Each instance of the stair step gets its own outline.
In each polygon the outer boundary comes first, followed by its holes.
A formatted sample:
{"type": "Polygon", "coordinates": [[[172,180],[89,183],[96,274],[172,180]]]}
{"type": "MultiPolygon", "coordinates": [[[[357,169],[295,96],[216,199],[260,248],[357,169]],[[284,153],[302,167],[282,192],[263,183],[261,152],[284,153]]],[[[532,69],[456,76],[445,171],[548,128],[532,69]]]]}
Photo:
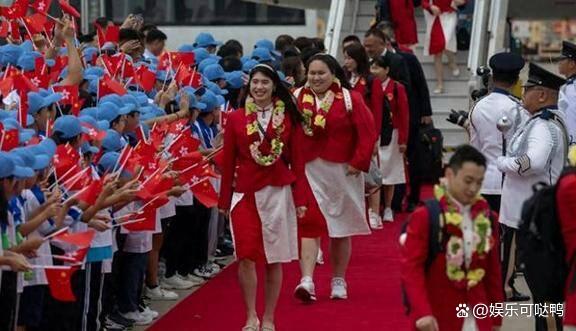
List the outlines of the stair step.
{"type": "MultiPolygon", "coordinates": [[[[358,14],[361,15],[375,15],[375,10],[376,2],[374,1],[360,1],[358,10],[358,14]]],[[[352,1],[351,11],[352,10],[353,12],[353,5],[354,1],[352,1]]]]}
{"type": "MultiPolygon", "coordinates": [[[[444,83],[444,92],[450,94],[458,94],[463,95],[467,93],[468,93],[468,87],[466,81],[458,80],[445,80],[444,83]]],[[[430,92],[432,95],[432,91],[436,88],[436,81],[434,80],[427,80],[427,84],[430,92]]]]}
{"type": "Polygon", "coordinates": [[[469,143],[469,139],[467,133],[463,130],[447,130],[445,131],[443,130],[444,143],[443,144],[444,148],[452,148],[456,147],[460,145],[469,143]]]}
{"type": "MultiPolygon", "coordinates": [[[[444,80],[448,81],[449,80],[453,80],[460,81],[464,82],[470,80],[470,73],[465,66],[459,66],[460,70],[460,74],[458,77],[454,77],[449,67],[446,64],[444,67],[443,74],[444,80]]],[[[424,72],[425,77],[429,80],[436,80],[436,74],[435,69],[433,63],[427,63],[425,62],[420,64],[422,64],[422,68],[424,72]]]]}
{"type": "Polygon", "coordinates": [[[433,112],[440,110],[447,112],[451,109],[469,109],[469,97],[466,95],[453,95],[441,94],[437,95],[431,94],[431,104],[433,112]]]}

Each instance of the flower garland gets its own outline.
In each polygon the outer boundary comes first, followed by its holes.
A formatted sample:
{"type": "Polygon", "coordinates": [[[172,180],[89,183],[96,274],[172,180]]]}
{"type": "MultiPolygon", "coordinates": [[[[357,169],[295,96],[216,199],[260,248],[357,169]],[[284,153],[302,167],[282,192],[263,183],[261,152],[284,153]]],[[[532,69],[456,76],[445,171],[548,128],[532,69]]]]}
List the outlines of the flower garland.
{"type": "Polygon", "coordinates": [[[440,186],[435,186],[435,195],[439,202],[441,207],[444,212],[445,227],[445,231],[449,236],[446,243],[446,272],[448,279],[454,282],[456,287],[469,289],[479,284],[485,276],[485,269],[481,267],[480,261],[485,259],[490,250],[495,243],[492,237],[492,226],[489,213],[490,209],[486,200],[481,197],[476,198],[472,205],[470,212],[473,224],[474,231],[472,244],[473,250],[470,265],[466,268],[465,258],[463,233],[461,227],[464,217],[446,194],[445,188],[440,186]]]}
{"type": "Polygon", "coordinates": [[[326,125],[326,117],[332,106],[335,99],[343,99],[340,82],[336,79],[329,89],[327,91],[324,98],[321,101],[319,107],[316,106],[316,99],[312,90],[307,84],[301,92],[301,100],[300,104],[302,109],[302,118],[303,116],[302,124],[304,132],[307,136],[312,136],[320,130],[324,130],[326,125]]]}
{"type": "Polygon", "coordinates": [[[283,101],[279,99],[274,102],[274,107],[272,111],[272,125],[274,133],[274,137],[270,143],[271,146],[269,154],[264,155],[260,148],[262,143],[259,134],[259,124],[257,116],[258,109],[252,97],[247,97],[245,105],[245,113],[247,121],[246,128],[248,137],[252,139],[249,149],[252,157],[256,163],[262,166],[269,166],[275,163],[280,157],[282,153],[284,145],[281,136],[284,130],[285,109],[285,105],[283,101]]]}

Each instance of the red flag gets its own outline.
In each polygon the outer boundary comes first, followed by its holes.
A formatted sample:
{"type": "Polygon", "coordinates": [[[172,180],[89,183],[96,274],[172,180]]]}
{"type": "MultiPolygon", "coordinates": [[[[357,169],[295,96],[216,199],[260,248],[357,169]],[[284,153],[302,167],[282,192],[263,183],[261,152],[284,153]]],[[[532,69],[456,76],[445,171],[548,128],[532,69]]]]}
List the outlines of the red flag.
{"type": "MultiPolygon", "coordinates": [[[[68,191],[79,191],[84,189],[90,185],[93,180],[92,173],[92,169],[88,168],[81,170],[76,164],[75,168],[79,171],[72,172],[72,176],[77,175],[79,176],[73,179],[69,178],[65,181],[60,181],[61,185],[68,191]]],[[[84,192],[79,194],[85,193],[84,192]]]]}
{"type": "Polygon", "coordinates": [[[163,122],[161,123],[155,123],[152,128],[150,132],[150,141],[154,147],[158,150],[162,144],[166,136],[168,127],[168,124],[167,124],[163,122]]]}
{"type": "Polygon", "coordinates": [[[218,195],[214,189],[208,178],[204,178],[201,182],[197,184],[192,186],[191,189],[193,193],[195,198],[199,200],[202,204],[208,208],[216,207],[218,203],[218,195]]]}
{"type": "Polygon", "coordinates": [[[172,67],[170,56],[170,54],[169,52],[165,52],[159,57],[158,61],[157,70],[166,70],[172,67]]]}
{"type": "Polygon", "coordinates": [[[143,65],[136,69],[134,78],[136,83],[145,91],[147,92],[151,91],[154,87],[155,81],[156,81],[156,77],[154,73],[147,68],[147,67],[143,65]]]}
{"type": "Polygon", "coordinates": [[[90,124],[86,123],[82,123],[82,126],[88,129],[88,133],[84,133],[83,141],[102,141],[106,136],[106,131],[103,130],[101,131],[96,128],[92,127],[90,124]]]}
{"type": "Polygon", "coordinates": [[[155,230],[156,222],[156,208],[151,208],[150,205],[144,208],[141,213],[136,214],[121,223],[128,223],[128,222],[143,218],[144,220],[124,225],[121,225],[127,230],[136,232],[139,231],[151,231],[155,230]]]}
{"type": "Polygon", "coordinates": [[[2,152],[3,151],[10,151],[15,148],[19,146],[19,131],[18,129],[6,130],[3,129],[0,144],[2,152]]]}
{"type": "Polygon", "coordinates": [[[103,185],[102,181],[103,180],[99,179],[98,180],[94,180],[90,183],[89,187],[80,194],[77,198],[80,201],[84,202],[89,205],[93,205],[95,204],[98,197],[102,191],[103,185]]]}
{"type": "Polygon", "coordinates": [[[7,8],[5,7],[1,9],[1,16],[3,16],[8,19],[16,19],[24,17],[26,15],[28,3],[28,0],[15,0],[12,5],[12,6],[7,8]]]}
{"type": "Polygon", "coordinates": [[[11,21],[10,24],[10,34],[13,40],[21,40],[21,36],[19,26],[19,22],[17,21],[11,21]]]}
{"type": "Polygon", "coordinates": [[[88,247],[80,248],[79,249],[65,255],[65,256],[70,258],[70,262],[73,263],[82,263],[84,260],[90,248],[89,245],[88,247]]]}
{"type": "Polygon", "coordinates": [[[119,42],[119,33],[120,27],[116,25],[109,25],[108,27],[107,25],[106,31],[105,38],[107,42],[110,42],[116,44],[119,42]]]}
{"type": "Polygon", "coordinates": [[[80,160],[80,156],[78,152],[73,147],[68,144],[57,146],[55,156],[54,154],[53,162],[55,170],[55,174],[59,182],[62,183],[74,175],[81,171],[80,167],[78,165],[80,160]],[[77,168],[73,171],[69,171],[72,167],[77,168]]]}
{"type": "Polygon", "coordinates": [[[53,86],[54,92],[59,93],[61,93],[62,97],[62,98],[59,102],[60,104],[67,105],[71,105],[76,101],[79,99],[79,89],[78,85],[55,85],[57,86],[53,86]]]}
{"type": "Polygon", "coordinates": [[[84,103],[85,103],[86,99],[80,99],[78,100],[77,100],[73,103],[70,111],[71,113],[72,114],[70,115],[79,116],[80,110],[81,110],[84,103]]]}
{"type": "Polygon", "coordinates": [[[175,139],[178,139],[168,148],[168,152],[172,155],[176,157],[181,157],[186,155],[192,152],[197,150],[200,145],[200,141],[192,136],[192,134],[184,133],[175,139]]]}
{"type": "Polygon", "coordinates": [[[168,133],[172,134],[177,135],[181,134],[188,126],[188,119],[183,119],[181,120],[172,122],[169,126],[168,131],[168,133]]]}
{"type": "Polygon", "coordinates": [[[38,92],[38,90],[37,86],[32,83],[29,78],[22,74],[17,74],[12,76],[14,84],[14,89],[15,89],[20,93],[26,93],[31,91],[34,92],[38,92]]]}
{"type": "Polygon", "coordinates": [[[8,22],[4,20],[0,22],[0,37],[4,38],[8,37],[10,30],[10,26],[8,22]]]}
{"type": "Polygon", "coordinates": [[[91,229],[90,230],[83,232],[74,233],[64,232],[52,238],[54,240],[71,244],[79,248],[89,247],[91,244],[96,232],[91,229]]]}
{"type": "Polygon", "coordinates": [[[186,85],[194,88],[197,89],[203,86],[202,79],[202,75],[199,73],[194,69],[186,85]]]}
{"type": "Polygon", "coordinates": [[[7,78],[1,80],[0,83],[0,92],[4,97],[8,95],[12,90],[13,84],[13,80],[11,77],[7,77],[7,78]]]}
{"type": "Polygon", "coordinates": [[[135,70],[132,61],[125,59],[123,62],[123,66],[124,67],[119,70],[120,76],[121,79],[132,78],[134,78],[135,74],[135,70]]]}
{"type": "Polygon", "coordinates": [[[141,125],[139,125],[135,132],[137,140],[147,144],[147,138],[143,128],[141,125]]]}
{"type": "Polygon", "coordinates": [[[43,75],[38,72],[32,71],[28,71],[30,72],[25,72],[24,74],[30,81],[33,84],[37,87],[41,88],[48,89],[50,85],[50,76],[48,75],[43,75]]]}
{"type": "Polygon", "coordinates": [[[52,0],[35,0],[30,6],[38,12],[45,13],[47,13],[50,8],[52,0]]]}
{"type": "Polygon", "coordinates": [[[51,81],[54,82],[58,81],[58,79],[63,69],[67,66],[68,62],[68,57],[66,56],[60,56],[55,59],[55,65],[50,69],[50,73],[51,81]]]}
{"type": "Polygon", "coordinates": [[[108,76],[105,76],[99,80],[98,91],[98,98],[101,98],[106,95],[111,94],[125,95],[127,92],[123,85],[108,76]]]}
{"type": "Polygon", "coordinates": [[[32,15],[27,17],[23,19],[28,29],[32,34],[41,33],[44,31],[46,22],[48,20],[46,16],[40,13],[36,13],[32,15]]]}
{"type": "Polygon", "coordinates": [[[76,300],[73,292],[71,286],[71,278],[73,274],[77,269],[77,267],[71,267],[68,269],[45,268],[46,275],[49,285],[51,296],[57,300],[62,301],[72,302],[76,300]]]}
{"type": "Polygon", "coordinates": [[[59,3],[63,12],[68,14],[77,18],[80,18],[81,16],[79,12],[72,6],[69,4],[67,0],[58,0],[59,3]]]}
{"type": "Polygon", "coordinates": [[[191,52],[170,52],[170,55],[172,66],[177,68],[181,66],[186,68],[192,66],[195,62],[195,53],[191,52]]]}
{"type": "Polygon", "coordinates": [[[203,161],[203,157],[200,151],[195,151],[193,152],[188,154],[184,156],[178,158],[174,161],[172,165],[172,169],[176,171],[182,171],[190,168],[196,165],[198,165],[203,161]]]}

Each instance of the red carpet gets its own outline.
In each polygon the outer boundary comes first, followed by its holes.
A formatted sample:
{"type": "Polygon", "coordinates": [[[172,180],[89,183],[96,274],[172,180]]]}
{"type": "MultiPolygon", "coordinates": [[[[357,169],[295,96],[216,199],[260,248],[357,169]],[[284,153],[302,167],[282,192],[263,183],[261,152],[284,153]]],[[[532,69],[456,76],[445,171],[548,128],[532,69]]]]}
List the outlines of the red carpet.
{"type": "MultiPolygon", "coordinates": [[[[404,314],[400,289],[400,259],[398,239],[399,232],[406,215],[398,215],[394,224],[386,224],[383,230],[375,231],[372,235],[353,238],[353,253],[347,276],[349,299],[344,301],[333,301],[329,299],[330,266],[326,264],[317,268],[315,278],[318,301],[311,305],[304,305],[292,298],[292,291],[300,279],[298,263],[284,265],[284,283],[277,310],[276,325],[278,331],[363,330],[408,330],[408,321],[404,314]]],[[[149,330],[232,331],[240,330],[244,324],[244,310],[241,294],[236,275],[237,265],[233,264],[216,277],[176,306],[166,315],[154,324],[149,330]]],[[[263,296],[261,292],[259,296],[259,314],[261,317],[263,296]]],[[[259,271],[259,281],[262,281],[263,273],[259,271]]],[[[323,248],[328,242],[323,239],[323,248]]],[[[328,261],[327,252],[324,259],[328,261]]]]}

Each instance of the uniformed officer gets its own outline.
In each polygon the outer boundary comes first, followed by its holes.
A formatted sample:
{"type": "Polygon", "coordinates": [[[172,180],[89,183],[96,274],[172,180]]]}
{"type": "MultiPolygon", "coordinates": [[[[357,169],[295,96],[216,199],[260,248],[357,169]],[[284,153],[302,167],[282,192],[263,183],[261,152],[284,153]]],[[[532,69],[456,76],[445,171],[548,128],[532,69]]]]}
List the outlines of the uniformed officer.
{"type": "MultiPolygon", "coordinates": [[[[521,218],[521,210],[523,203],[532,195],[532,186],[537,183],[554,184],[559,176],[566,162],[568,148],[568,139],[564,121],[557,107],[559,89],[564,84],[565,80],[530,62],[529,73],[529,79],[524,87],[523,102],[524,108],[530,113],[530,118],[515,132],[507,146],[507,155],[498,157],[497,162],[497,168],[505,174],[500,211],[500,222],[513,230],[518,229],[521,218]]],[[[546,320],[536,318],[537,330],[545,330],[546,320]]],[[[514,247],[510,255],[510,265],[514,266],[514,247]]],[[[538,302],[540,298],[533,298],[534,302],[538,302]]],[[[509,268],[508,277],[513,268],[509,268]]]]}
{"type": "MultiPolygon", "coordinates": [[[[520,72],[525,64],[525,60],[519,55],[506,52],[493,55],[488,62],[493,74],[493,88],[490,94],[479,100],[470,111],[468,118],[469,125],[467,126],[470,136],[470,144],[482,152],[487,159],[487,169],[481,192],[490,205],[491,209],[499,213],[503,180],[502,174],[497,168],[497,158],[503,155],[503,144],[505,140],[509,140],[514,131],[528,119],[528,112],[521,106],[521,101],[512,95],[511,91],[519,79],[520,72]],[[497,123],[505,115],[512,125],[504,137],[497,127],[497,123]]],[[[502,274],[506,276],[508,268],[513,239],[513,231],[508,230],[506,226],[502,226],[501,236],[503,257],[502,264],[502,274]]],[[[511,276],[502,280],[509,280],[504,285],[508,301],[527,301],[529,297],[518,292],[514,286],[515,273],[511,272],[511,276]]]]}
{"type": "Polygon", "coordinates": [[[576,44],[567,41],[563,41],[562,50],[562,57],[558,64],[560,74],[564,75],[567,79],[566,84],[561,87],[559,96],[558,107],[565,117],[567,128],[570,140],[570,144],[576,144],[576,62],[576,44]]]}

